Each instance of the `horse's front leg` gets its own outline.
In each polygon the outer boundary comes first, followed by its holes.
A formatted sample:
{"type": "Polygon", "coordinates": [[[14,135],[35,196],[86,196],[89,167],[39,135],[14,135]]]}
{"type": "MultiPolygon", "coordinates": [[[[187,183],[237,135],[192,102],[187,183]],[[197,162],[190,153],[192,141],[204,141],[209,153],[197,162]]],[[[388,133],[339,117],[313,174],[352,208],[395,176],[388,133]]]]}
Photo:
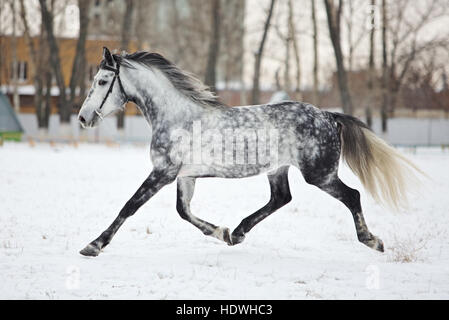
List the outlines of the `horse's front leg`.
{"type": "Polygon", "coordinates": [[[80,251],[80,254],[87,256],[97,256],[103,248],[109,244],[115,234],[128,217],[132,216],[137,210],[164,186],[174,181],[176,178],[178,170],[174,168],[159,170],[153,170],[149,176],[131,198],[127,202],[111,225],[97,238],[80,251]]]}

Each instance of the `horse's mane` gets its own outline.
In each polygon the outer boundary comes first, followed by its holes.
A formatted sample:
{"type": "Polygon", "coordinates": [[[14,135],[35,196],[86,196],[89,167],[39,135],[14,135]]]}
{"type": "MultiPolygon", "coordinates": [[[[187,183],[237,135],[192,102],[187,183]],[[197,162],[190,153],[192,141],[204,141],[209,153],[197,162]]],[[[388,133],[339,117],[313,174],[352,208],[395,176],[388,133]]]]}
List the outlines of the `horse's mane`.
{"type": "Polygon", "coordinates": [[[219,101],[217,96],[211,91],[209,87],[204,84],[192,74],[182,70],[181,69],[158,53],[153,53],[142,51],[141,51],[130,54],[125,53],[121,55],[114,54],[114,58],[116,62],[125,67],[134,68],[128,61],[136,62],[150,68],[154,67],[161,71],[169,80],[177,90],[178,90],[191,100],[207,107],[224,107],[226,105],[219,101]]]}

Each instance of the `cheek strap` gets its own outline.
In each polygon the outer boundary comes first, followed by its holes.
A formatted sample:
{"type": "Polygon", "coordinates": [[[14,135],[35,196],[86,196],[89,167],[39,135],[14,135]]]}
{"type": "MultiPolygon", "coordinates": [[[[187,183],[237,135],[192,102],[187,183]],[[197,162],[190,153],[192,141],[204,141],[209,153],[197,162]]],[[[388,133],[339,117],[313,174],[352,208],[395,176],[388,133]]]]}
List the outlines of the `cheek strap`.
{"type": "Polygon", "coordinates": [[[118,80],[119,86],[121,93],[125,98],[125,102],[123,103],[128,103],[129,99],[125,91],[120,78],[119,72],[120,68],[120,64],[117,64],[117,68],[115,68],[108,66],[103,66],[102,68],[106,70],[112,71],[114,72],[114,76],[110,86],[99,108],[95,109],[95,113],[103,120],[103,116],[101,112],[101,110],[110,94],[112,93],[113,89],[116,79],[118,80]]]}

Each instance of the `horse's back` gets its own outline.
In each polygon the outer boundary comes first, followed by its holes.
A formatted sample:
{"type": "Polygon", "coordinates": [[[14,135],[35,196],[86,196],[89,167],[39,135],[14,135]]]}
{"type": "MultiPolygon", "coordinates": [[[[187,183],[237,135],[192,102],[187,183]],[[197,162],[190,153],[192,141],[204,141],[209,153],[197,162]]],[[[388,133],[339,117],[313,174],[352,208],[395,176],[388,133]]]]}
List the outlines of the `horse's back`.
{"type": "Polygon", "coordinates": [[[212,177],[239,178],[266,173],[286,165],[293,165],[301,168],[308,161],[316,161],[326,156],[329,148],[339,143],[336,125],[327,112],[322,111],[310,104],[292,101],[285,101],[277,103],[262,105],[233,107],[218,113],[213,113],[204,117],[201,122],[201,140],[201,150],[191,150],[191,154],[187,157],[189,161],[185,162],[180,172],[181,176],[212,177]],[[191,159],[202,159],[196,162],[191,159]]]}

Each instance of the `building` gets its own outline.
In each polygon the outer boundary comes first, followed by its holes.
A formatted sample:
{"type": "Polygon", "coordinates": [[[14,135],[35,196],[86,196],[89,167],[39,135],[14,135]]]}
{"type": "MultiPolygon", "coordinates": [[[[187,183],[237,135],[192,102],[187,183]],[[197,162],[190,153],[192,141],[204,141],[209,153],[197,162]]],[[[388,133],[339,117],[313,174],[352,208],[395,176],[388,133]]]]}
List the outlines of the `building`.
{"type": "MultiPolygon", "coordinates": [[[[143,50],[159,52],[182,68],[196,74],[200,79],[204,78],[207,63],[208,45],[210,37],[211,19],[210,6],[201,0],[135,0],[132,21],[132,35],[130,51],[143,50]]],[[[225,102],[231,105],[240,105],[240,89],[242,88],[244,20],[245,0],[228,0],[222,2],[221,10],[222,14],[220,52],[217,68],[217,88],[225,102]]],[[[94,0],[90,12],[89,36],[86,45],[86,62],[85,83],[88,88],[97,70],[104,45],[113,50],[120,47],[122,23],[126,7],[126,0],[94,0]]],[[[34,68],[25,38],[20,35],[17,39],[17,69],[18,91],[20,98],[20,112],[34,113],[34,68]]],[[[0,36],[0,89],[12,98],[13,92],[13,60],[12,56],[13,40],[11,36],[0,36]]],[[[70,79],[77,40],[76,38],[58,38],[61,63],[66,86],[68,87],[70,79]]],[[[54,80],[51,90],[51,113],[57,113],[57,100],[59,93],[54,80]]],[[[36,36],[32,39],[36,47],[40,48],[40,37],[36,36]]],[[[127,114],[138,113],[135,107],[127,107],[127,114]]]]}
{"type": "MultiPolygon", "coordinates": [[[[34,71],[32,59],[26,41],[24,37],[17,37],[17,69],[18,91],[20,99],[20,112],[25,113],[35,113],[34,103],[33,98],[35,93],[34,82],[34,71]]],[[[0,58],[0,90],[12,98],[13,93],[13,73],[12,44],[13,40],[11,36],[0,36],[0,50],[2,54],[0,58]]],[[[85,80],[86,86],[89,86],[98,69],[98,65],[102,58],[102,51],[104,46],[111,48],[117,48],[120,43],[116,40],[110,40],[88,39],[86,42],[86,67],[85,80]]],[[[68,87],[71,74],[73,61],[76,49],[77,39],[71,38],[59,38],[58,41],[62,70],[66,87],[68,87]]],[[[57,100],[59,95],[59,91],[53,79],[51,91],[51,113],[57,113],[57,100]]],[[[32,39],[37,49],[41,46],[39,36],[32,39]]],[[[136,113],[135,108],[129,108],[130,113],[136,113]]]]}

